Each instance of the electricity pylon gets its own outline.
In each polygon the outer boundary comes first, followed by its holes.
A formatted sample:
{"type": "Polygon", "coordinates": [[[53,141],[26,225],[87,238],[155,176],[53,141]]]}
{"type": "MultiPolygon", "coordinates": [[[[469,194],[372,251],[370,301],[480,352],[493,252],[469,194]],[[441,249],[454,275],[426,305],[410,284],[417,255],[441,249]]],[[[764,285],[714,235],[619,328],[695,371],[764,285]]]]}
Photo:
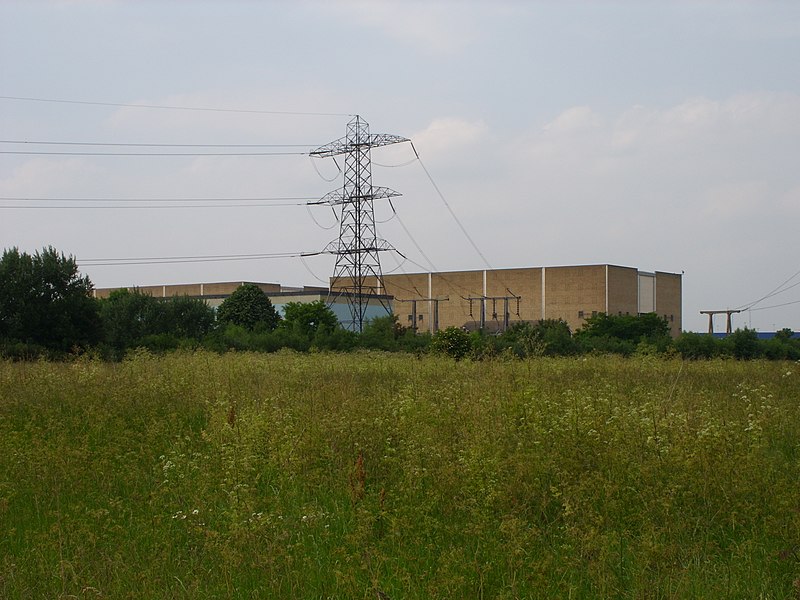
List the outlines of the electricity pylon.
{"type": "MultiPolygon", "coordinates": [[[[340,224],[339,237],[328,245],[324,251],[336,255],[336,261],[330,287],[329,304],[333,301],[334,294],[346,296],[352,318],[350,328],[358,332],[362,331],[370,298],[381,293],[382,275],[379,257],[380,252],[394,249],[389,243],[377,237],[374,212],[374,199],[389,199],[401,194],[385,187],[372,187],[371,148],[410,141],[406,138],[389,134],[370,134],[368,123],[357,115],[348,123],[346,136],[318,148],[310,153],[311,157],[331,157],[344,154],[343,188],[325,195],[320,201],[340,210],[338,216],[340,224]]],[[[381,300],[381,304],[390,313],[390,307],[381,300]]]]}

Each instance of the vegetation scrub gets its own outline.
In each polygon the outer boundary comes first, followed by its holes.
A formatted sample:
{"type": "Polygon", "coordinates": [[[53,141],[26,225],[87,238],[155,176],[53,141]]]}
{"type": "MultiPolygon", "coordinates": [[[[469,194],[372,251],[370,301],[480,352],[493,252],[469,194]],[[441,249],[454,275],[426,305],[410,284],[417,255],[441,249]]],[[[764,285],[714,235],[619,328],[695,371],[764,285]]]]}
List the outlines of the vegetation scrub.
{"type": "Polygon", "coordinates": [[[375,597],[378,590],[390,598],[539,597],[793,597],[799,574],[800,521],[795,490],[800,474],[800,365],[793,362],[592,357],[476,361],[433,356],[420,358],[378,352],[341,354],[179,352],[160,357],[141,351],[114,365],[85,358],[69,363],[0,363],[0,597],[16,598],[100,595],[108,597],[375,597]]]}

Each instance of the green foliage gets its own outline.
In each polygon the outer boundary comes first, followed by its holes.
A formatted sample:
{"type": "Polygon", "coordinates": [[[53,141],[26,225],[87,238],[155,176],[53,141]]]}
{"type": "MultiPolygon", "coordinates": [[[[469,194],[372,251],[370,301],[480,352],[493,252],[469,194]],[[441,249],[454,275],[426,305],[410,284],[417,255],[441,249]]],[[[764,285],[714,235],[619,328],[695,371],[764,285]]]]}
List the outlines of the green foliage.
{"type": "Polygon", "coordinates": [[[550,356],[568,356],[577,353],[577,345],[572,336],[568,324],[563,320],[547,319],[532,323],[527,321],[513,324],[509,329],[500,336],[504,346],[510,347],[517,356],[525,357],[545,355],[550,356]]]}
{"type": "Polygon", "coordinates": [[[654,313],[648,313],[640,315],[607,315],[602,312],[594,316],[587,318],[582,328],[575,334],[580,338],[592,337],[601,338],[613,338],[635,342],[639,342],[642,338],[651,339],[669,336],[669,325],[666,319],[654,313]]]}
{"type": "Polygon", "coordinates": [[[186,297],[175,297],[167,299],[158,299],[137,290],[131,291],[124,289],[113,292],[110,297],[100,302],[102,322],[106,345],[110,352],[112,358],[121,358],[128,349],[140,346],[161,352],[177,348],[186,344],[181,340],[193,340],[197,343],[212,330],[214,322],[214,312],[203,300],[186,297]]]}
{"type": "Polygon", "coordinates": [[[240,286],[227,298],[222,302],[217,311],[217,318],[220,323],[237,325],[250,330],[258,328],[269,331],[274,330],[280,322],[280,316],[275,309],[272,303],[263,290],[255,284],[248,283],[240,286]]]}
{"type": "Polygon", "coordinates": [[[583,327],[576,332],[575,339],[582,352],[611,353],[628,356],[638,351],[647,354],[662,352],[671,346],[668,321],[654,313],[638,315],[608,315],[600,313],[586,319],[583,327]]]}
{"type": "Polygon", "coordinates": [[[800,339],[792,337],[794,332],[787,328],[777,332],[773,339],[761,341],[761,350],[764,357],[773,360],[800,360],[800,339]]]}
{"type": "Polygon", "coordinates": [[[65,352],[77,347],[88,347],[100,339],[100,322],[97,303],[91,296],[92,284],[88,277],[79,275],[75,259],[59,253],[51,246],[31,255],[21,252],[16,248],[5,250],[0,261],[0,340],[42,347],[48,350],[65,352]]]}
{"type": "Polygon", "coordinates": [[[794,598],[799,571],[800,521],[797,511],[800,444],[800,364],[783,362],[687,361],[593,357],[481,362],[372,353],[348,355],[179,352],[160,357],[139,349],[115,366],[83,358],[69,364],[0,362],[0,597],[11,600],[34,598],[405,598],[794,598]]]}
{"type": "Polygon", "coordinates": [[[435,333],[432,337],[431,344],[431,348],[435,353],[443,354],[458,360],[464,358],[469,355],[472,349],[472,342],[469,333],[460,328],[454,327],[449,327],[435,333]]]}
{"type": "Polygon", "coordinates": [[[315,301],[310,303],[291,302],[284,305],[282,326],[312,340],[318,332],[327,333],[333,332],[338,326],[338,319],[324,301],[315,301]]]}
{"type": "Polygon", "coordinates": [[[683,358],[690,359],[710,359],[720,355],[721,351],[721,345],[712,335],[688,332],[684,332],[675,340],[674,345],[676,350],[683,358]]]}
{"type": "Polygon", "coordinates": [[[373,318],[365,325],[359,339],[359,345],[364,348],[373,349],[378,349],[390,351],[397,351],[403,344],[403,339],[415,335],[415,332],[411,329],[403,327],[399,322],[397,315],[392,314],[384,316],[373,318]]]}
{"type": "Polygon", "coordinates": [[[748,360],[756,358],[760,356],[762,352],[760,344],[755,330],[745,328],[743,329],[738,329],[724,338],[723,342],[723,346],[732,357],[742,360],[748,360]]]}

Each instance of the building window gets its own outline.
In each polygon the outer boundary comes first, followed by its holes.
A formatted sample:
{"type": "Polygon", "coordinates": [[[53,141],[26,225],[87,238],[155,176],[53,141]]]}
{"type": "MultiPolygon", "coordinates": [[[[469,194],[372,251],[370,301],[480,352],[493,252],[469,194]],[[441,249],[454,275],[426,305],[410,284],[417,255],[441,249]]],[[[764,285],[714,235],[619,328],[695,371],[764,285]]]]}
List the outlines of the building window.
{"type": "Polygon", "coordinates": [[[418,317],[418,321],[421,322],[423,321],[423,314],[419,314],[418,317]]]}
{"type": "Polygon", "coordinates": [[[578,310],[578,318],[584,318],[584,311],[580,310],[579,312],[578,310]]]}
{"type": "Polygon", "coordinates": [[[407,316],[407,320],[413,322],[413,316],[414,315],[410,314],[407,316]]]}

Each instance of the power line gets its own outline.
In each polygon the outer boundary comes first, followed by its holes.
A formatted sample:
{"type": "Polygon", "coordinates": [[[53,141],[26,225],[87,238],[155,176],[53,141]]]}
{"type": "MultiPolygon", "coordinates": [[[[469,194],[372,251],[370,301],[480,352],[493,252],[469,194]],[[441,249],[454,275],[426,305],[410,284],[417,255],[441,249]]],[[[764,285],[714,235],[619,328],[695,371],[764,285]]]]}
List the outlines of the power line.
{"type": "Polygon", "coordinates": [[[308,155],[308,152],[246,152],[224,153],[209,153],[181,152],[166,153],[120,152],[93,152],[71,151],[16,151],[0,150],[0,154],[9,155],[59,155],[82,156],[126,156],[155,157],[176,156],[180,157],[193,156],[279,156],[302,155],[308,155]]]}
{"type": "Polygon", "coordinates": [[[50,205],[16,206],[0,205],[0,210],[40,210],[44,209],[53,210],[151,210],[181,209],[240,208],[269,208],[299,206],[305,206],[305,203],[274,203],[270,204],[258,203],[242,204],[244,203],[228,203],[226,204],[191,204],[169,205],[118,205],[114,206],[110,205],[50,205]]]}
{"type": "Polygon", "coordinates": [[[145,198],[140,197],[122,198],[109,198],[67,197],[0,197],[0,201],[9,201],[58,202],[123,202],[127,203],[140,202],[239,202],[300,201],[307,201],[316,200],[318,196],[305,196],[301,197],[293,196],[261,197],[222,197],[214,198],[200,197],[196,198],[192,197],[174,198],[161,197],[145,198]]]}
{"type": "Polygon", "coordinates": [[[26,101],[48,103],[61,103],[66,104],[134,108],[212,112],[279,115],[296,116],[323,116],[350,117],[355,115],[347,113],[315,112],[299,111],[280,111],[245,109],[232,109],[205,107],[194,107],[167,105],[120,103],[89,101],[45,98],[14,96],[0,96],[1,100],[26,101]]]}
{"type": "Polygon", "coordinates": [[[752,312],[782,307],[796,304],[800,304],[800,300],[795,300],[797,301],[793,301],[771,306],[756,308],[744,309],[752,312]]]}
{"type": "Polygon", "coordinates": [[[417,158],[419,163],[441,200],[456,223],[473,248],[490,270],[493,270],[493,268],[458,218],[428,170],[417,154],[417,158]]]}
{"type": "Polygon", "coordinates": [[[193,148],[197,147],[216,148],[231,148],[246,147],[267,148],[274,147],[278,148],[285,147],[315,147],[315,144],[236,144],[227,143],[225,144],[171,143],[144,143],[110,142],[88,142],[66,141],[45,141],[23,140],[0,140],[0,143],[6,144],[33,145],[53,145],[76,146],[100,146],[123,147],[186,147],[193,148]]]}
{"type": "Polygon", "coordinates": [[[0,201],[13,202],[38,202],[61,203],[65,204],[0,205],[1,210],[39,210],[43,209],[62,210],[80,209],[85,210],[131,209],[176,209],[199,208],[264,208],[302,206],[307,206],[312,197],[237,198],[82,198],[78,197],[66,198],[44,198],[0,197],[0,201]],[[96,203],[87,205],[76,205],[67,203],[96,203]]]}
{"type": "Polygon", "coordinates": [[[117,266],[163,264],[196,263],[272,259],[299,258],[314,256],[322,252],[294,252],[292,253],[273,253],[251,254],[221,255],[193,256],[155,257],[113,258],[86,259],[77,261],[81,266],[117,266]]]}
{"type": "Polygon", "coordinates": [[[800,284],[799,282],[787,287],[783,287],[787,284],[799,275],[800,275],[800,271],[799,270],[764,296],[753,302],[748,304],[741,305],[736,309],[748,310],[755,306],[764,300],[784,292],[800,284]]]}

